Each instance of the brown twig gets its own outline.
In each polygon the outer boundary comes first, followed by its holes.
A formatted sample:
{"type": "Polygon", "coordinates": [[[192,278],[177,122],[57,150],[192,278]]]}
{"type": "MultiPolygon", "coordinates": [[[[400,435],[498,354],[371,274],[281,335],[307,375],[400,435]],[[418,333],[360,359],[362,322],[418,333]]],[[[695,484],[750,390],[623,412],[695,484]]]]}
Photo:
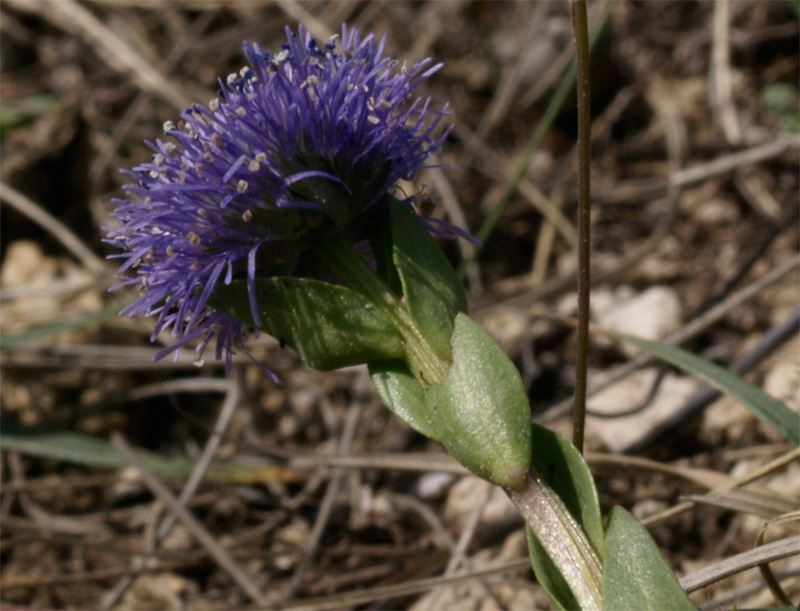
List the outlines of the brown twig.
{"type": "Polygon", "coordinates": [[[270,607],[272,603],[256,586],[241,568],[200,522],[185,507],[169,490],[169,489],[147,470],[137,455],[133,452],[120,434],[116,433],[112,435],[112,442],[122,455],[139,473],[147,487],[158,499],[162,501],[197,541],[208,551],[210,555],[217,563],[242,589],[252,601],[263,607],[270,607]]]}

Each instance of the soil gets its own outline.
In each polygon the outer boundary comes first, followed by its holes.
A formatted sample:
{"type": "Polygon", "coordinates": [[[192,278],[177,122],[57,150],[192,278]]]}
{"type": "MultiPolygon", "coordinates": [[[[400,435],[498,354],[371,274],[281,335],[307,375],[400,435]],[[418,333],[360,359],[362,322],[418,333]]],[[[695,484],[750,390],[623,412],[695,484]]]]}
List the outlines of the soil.
{"type": "MultiPolygon", "coordinates": [[[[402,191],[422,193],[420,212],[459,224],[476,236],[499,205],[503,213],[466,273],[471,315],[493,334],[519,367],[531,399],[534,420],[570,436],[576,336],[562,318],[576,314],[576,94],[569,92],[539,146],[531,149],[573,57],[572,25],[567,2],[206,0],[6,0],[0,5],[2,238],[0,249],[2,360],[2,497],[0,501],[0,607],[11,609],[231,609],[236,608],[549,609],[549,601],[530,571],[521,521],[503,495],[463,472],[438,445],[409,429],[379,402],[361,366],[327,373],[312,370],[275,339],[262,336],[249,344],[254,356],[286,382],[279,388],[245,357],[235,359],[231,375],[208,353],[201,368],[190,350],[153,364],[152,357],[170,338],[150,340],[152,321],[115,315],[135,294],[111,291],[116,268],[103,237],[126,178],[118,172],[150,159],[142,140],[153,139],[194,100],[206,104],[218,88],[217,79],[243,66],[242,39],[278,50],[286,26],[302,20],[323,41],[344,22],[387,37],[387,53],[408,62],[430,57],[444,65],[422,88],[439,104],[448,101],[455,126],[434,163],[402,191]],[[189,512],[263,596],[260,605],[180,519],[160,543],[155,533],[175,515],[109,440],[150,452],[149,468],[176,496],[230,401],[237,406],[216,453],[218,460],[188,504],[189,512]],[[424,581],[450,573],[467,575],[453,584],[424,581]],[[471,574],[490,566],[503,569],[480,577],[471,574]],[[84,248],[66,247],[65,231],[84,248]],[[36,220],[38,212],[56,220],[57,226],[36,220]]],[[[681,1],[590,1],[590,25],[600,28],[592,60],[592,182],[593,316],[597,324],[657,339],[687,326],[717,305],[723,312],[680,345],[730,369],[747,353],[755,354],[744,375],[795,411],[800,411],[800,346],[796,319],[800,290],[797,264],[740,303],[738,293],[788,264],[798,253],[800,13],[796,0],[681,1]]],[[[591,399],[586,445],[604,511],[620,504],[644,520],[679,577],[732,557],[766,541],[797,535],[797,519],[772,522],[800,505],[800,464],[795,456],[751,485],[710,499],[704,494],[789,453],[793,447],[732,397],[716,397],[690,408],[704,384],[679,370],[652,363],[591,399]],[[689,495],[694,499],[681,513],[667,513],[689,495]]],[[[696,592],[692,599],[704,608],[763,607],[777,604],[755,568],[696,592]]],[[[636,357],[630,348],[598,335],[591,340],[590,380],[595,384],[636,357]]],[[[800,596],[796,556],[772,565],[793,605],[800,596]]],[[[473,254],[465,240],[441,242],[455,267],[473,254]]]]}

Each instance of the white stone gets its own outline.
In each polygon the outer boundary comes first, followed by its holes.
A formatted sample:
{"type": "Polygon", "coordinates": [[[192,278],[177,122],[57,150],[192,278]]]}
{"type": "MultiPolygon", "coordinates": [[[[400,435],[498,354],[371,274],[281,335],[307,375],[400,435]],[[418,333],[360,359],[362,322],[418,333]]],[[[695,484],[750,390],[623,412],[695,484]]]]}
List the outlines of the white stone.
{"type": "MultiPolygon", "coordinates": [[[[607,297],[601,294],[593,298],[594,304],[592,308],[596,323],[601,327],[651,340],[658,340],[680,327],[681,321],[681,304],[676,292],[668,287],[656,286],[637,294],[631,294],[630,287],[621,287],[607,297]]],[[[639,352],[638,348],[622,343],[619,348],[628,356],[633,356],[639,352]]]]}
{"type": "Polygon", "coordinates": [[[443,514],[446,522],[453,525],[457,532],[465,526],[475,510],[486,499],[487,487],[491,487],[490,497],[485,506],[479,522],[479,528],[502,524],[517,517],[518,513],[514,505],[506,495],[499,487],[491,485],[475,476],[470,475],[462,478],[451,488],[444,506],[443,514]]]}
{"type": "MultiPolygon", "coordinates": [[[[618,452],[642,439],[649,431],[668,419],[689,399],[702,387],[702,383],[689,377],[678,377],[669,373],[662,382],[655,398],[643,411],[627,416],[610,419],[587,416],[586,428],[593,436],[598,437],[611,452],[618,452]]],[[[647,398],[658,373],[657,367],[635,372],[589,399],[588,408],[592,411],[609,414],[621,412],[638,406],[647,398]]]]}

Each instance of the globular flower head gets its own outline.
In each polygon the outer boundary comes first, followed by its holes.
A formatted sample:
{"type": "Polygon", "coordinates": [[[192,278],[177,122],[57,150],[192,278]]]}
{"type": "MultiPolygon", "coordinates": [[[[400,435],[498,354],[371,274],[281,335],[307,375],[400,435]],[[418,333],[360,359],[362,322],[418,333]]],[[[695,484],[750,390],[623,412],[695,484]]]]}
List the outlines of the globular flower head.
{"type": "Polygon", "coordinates": [[[364,237],[397,179],[413,179],[425,160],[437,149],[445,135],[433,136],[447,109],[433,110],[427,101],[414,97],[414,89],[441,66],[426,60],[410,67],[383,56],[384,44],[343,25],[341,36],[320,47],[301,25],[297,34],[286,28],[288,42],[274,55],[246,42],[244,49],[250,65],[220,81],[219,95],[204,106],[197,104],[185,111],[177,125],[167,121],[164,128],[169,140],[146,143],[154,152],[151,161],[126,173],[137,182],[125,188],[136,200],[115,200],[115,215],[123,227],[109,231],[109,242],[123,249],[120,272],[133,271],[119,286],[136,285],[142,295],[122,313],[157,316],[153,338],[168,328],[177,342],[157,355],[157,359],[197,338],[199,353],[216,337],[216,357],[230,359],[234,345],[242,345],[247,331],[243,323],[209,306],[209,298],[217,285],[246,277],[254,322],[260,324],[258,305],[254,282],[258,276],[293,274],[302,255],[313,246],[321,232],[336,231],[356,242],[364,237]]]}

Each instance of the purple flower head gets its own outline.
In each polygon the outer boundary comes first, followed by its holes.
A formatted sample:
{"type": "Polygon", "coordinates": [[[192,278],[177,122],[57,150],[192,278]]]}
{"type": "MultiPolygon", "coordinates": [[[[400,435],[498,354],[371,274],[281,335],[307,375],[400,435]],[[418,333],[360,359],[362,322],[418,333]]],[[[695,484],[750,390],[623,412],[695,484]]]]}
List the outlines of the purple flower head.
{"type": "MultiPolygon", "coordinates": [[[[221,91],[206,107],[198,104],[185,111],[177,125],[168,121],[163,128],[171,141],[146,142],[153,151],[152,161],[125,173],[137,182],[125,188],[137,201],[115,200],[115,215],[123,227],[109,231],[108,241],[125,252],[112,256],[123,259],[120,271],[132,270],[136,274],[116,286],[136,285],[142,292],[138,300],[123,310],[123,314],[157,316],[153,338],[168,328],[177,343],[155,355],[160,358],[197,338],[199,354],[216,336],[216,358],[226,357],[229,368],[234,346],[243,344],[247,331],[243,323],[209,306],[209,299],[216,285],[246,277],[254,322],[261,324],[254,282],[257,276],[294,274],[302,254],[313,246],[321,232],[337,231],[355,241],[361,240],[397,179],[413,179],[425,160],[437,149],[446,135],[432,135],[448,111],[430,109],[430,99],[413,98],[415,87],[440,68],[428,59],[409,67],[383,55],[385,39],[378,42],[344,26],[341,35],[320,48],[301,25],[297,34],[286,28],[288,43],[274,56],[247,42],[244,47],[250,65],[220,81],[221,91]]],[[[459,232],[445,226],[445,233],[459,232]]]]}

